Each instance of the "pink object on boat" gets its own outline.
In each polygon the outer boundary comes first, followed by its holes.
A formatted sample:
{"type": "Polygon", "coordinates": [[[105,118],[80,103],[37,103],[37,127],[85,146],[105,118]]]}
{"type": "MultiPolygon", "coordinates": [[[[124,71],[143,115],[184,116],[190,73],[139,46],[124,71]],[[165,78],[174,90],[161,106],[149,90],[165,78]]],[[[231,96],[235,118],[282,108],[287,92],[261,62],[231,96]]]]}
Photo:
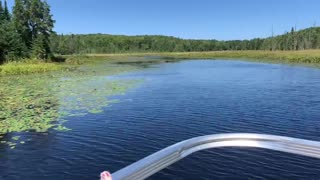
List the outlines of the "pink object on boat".
{"type": "Polygon", "coordinates": [[[112,180],[111,174],[107,171],[105,171],[101,173],[100,176],[100,180],[112,180]]]}

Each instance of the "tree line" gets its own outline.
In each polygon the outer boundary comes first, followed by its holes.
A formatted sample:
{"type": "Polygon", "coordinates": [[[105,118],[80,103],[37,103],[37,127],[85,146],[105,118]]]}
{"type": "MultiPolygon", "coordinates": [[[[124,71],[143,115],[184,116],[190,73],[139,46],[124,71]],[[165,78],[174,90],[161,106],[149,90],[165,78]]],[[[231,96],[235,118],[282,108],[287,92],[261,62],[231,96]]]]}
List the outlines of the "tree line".
{"type": "Polygon", "coordinates": [[[6,61],[15,60],[25,58],[47,59],[52,56],[50,38],[51,34],[53,34],[54,21],[51,14],[49,6],[46,1],[42,0],[15,0],[14,6],[11,13],[8,8],[6,0],[4,2],[4,3],[0,0],[0,64],[6,61]]]}
{"type": "Polygon", "coordinates": [[[59,54],[73,54],[104,53],[113,53],[136,52],[179,52],[202,51],[212,51],[235,50],[295,50],[316,49],[320,49],[320,27],[313,27],[298,31],[293,28],[288,32],[282,35],[266,38],[257,38],[249,40],[233,40],[229,41],[207,40],[194,40],[182,39],[174,37],[164,36],[152,36],[148,35],[142,36],[126,36],[116,35],[98,34],[76,35],[73,34],[69,35],[53,35],[51,41],[52,52],[59,54]]]}
{"type": "Polygon", "coordinates": [[[298,31],[293,28],[288,32],[282,35],[266,38],[257,38],[249,40],[233,40],[229,41],[184,39],[168,36],[153,35],[135,36],[110,35],[104,34],[70,35],[56,34],[53,30],[55,22],[50,11],[50,7],[45,0],[15,0],[12,11],[9,11],[6,0],[3,2],[0,0],[0,64],[6,61],[17,60],[24,58],[33,58],[46,60],[54,56],[52,54],[77,54],[100,53],[115,53],[138,52],[179,52],[202,51],[246,50],[293,50],[316,49],[320,49],[320,27],[313,27],[298,31]]]}

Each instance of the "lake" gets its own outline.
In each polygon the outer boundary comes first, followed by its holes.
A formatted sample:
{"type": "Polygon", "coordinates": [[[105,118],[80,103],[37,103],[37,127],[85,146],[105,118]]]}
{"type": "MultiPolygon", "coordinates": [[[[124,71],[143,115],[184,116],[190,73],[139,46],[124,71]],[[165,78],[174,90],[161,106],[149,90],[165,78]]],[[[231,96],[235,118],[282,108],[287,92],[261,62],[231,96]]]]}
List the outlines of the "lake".
{"type": "MultiPolygon", "coordinates": [[[[239,61],[235,60],[190,60],[178,62],[152,65],[145,69],[112,77],[116,79],[140,79],[144,82],[131,89],[124,95],[113,97],[120,101],[105,108],[99,113],[92,113],[79,117],[69,117],[65,125],[73,130],[65,132],[49,131],[49,133],[24,133],[23,137],[33,139],[13,150],[6,147],[0,147],[0,179],[11,180],[25,179],[40,180],[47,179],[51,180],[64,179],[99,179],[100,171],[107,170],[114,172],[161,149],[180,141],[197,136],[221,133],[262,133],[288,136],[312,140],[320,141],[320,70],[315,68],[239,61]]],[[[212,179],[320,179],[320,160],[267,150],[243,148],[221,148],[197,153],[173,165],[149,178],[153,180],[172,179],[195,179],[199,180],[212,179]]]]}

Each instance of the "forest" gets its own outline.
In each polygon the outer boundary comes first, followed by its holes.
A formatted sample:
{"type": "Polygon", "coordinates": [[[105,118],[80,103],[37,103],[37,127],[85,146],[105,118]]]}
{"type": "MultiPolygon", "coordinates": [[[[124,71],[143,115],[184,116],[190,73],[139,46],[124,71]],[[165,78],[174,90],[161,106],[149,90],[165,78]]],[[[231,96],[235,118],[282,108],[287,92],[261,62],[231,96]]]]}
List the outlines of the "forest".
{"type": "Polygon", "coordinates": [[[44,59],[49,59],[52,55],[50,44],[50,37],[53,33],[54,21],[51,14],[49,6],[46,1],[38,0],[16,0],[11,12],[8,8],[7,1],[4,1],[4,3],[0,0],[0,64],[6,61],[23,59],[24,58],[32,58],[46,60],[44,59]]]}
{"type": "Polygon", "coordinates": [[[297,50],[316,49],[320,48],[320,27],[313,27],[297,31],[293,28],[288,32],[282,35],[266,38],[257,38],[249,40],[233,40],[229,41],[207,40],[201,40],[183,39],[174,37],[157,35],[131,36],[99,34],[75,35],[74,34],[68,35],[60,35],[54,34],[51,39],[51,46],[52,52],[63,55],[68,54],[81,54],[116,53],[141,52],[183,52],[206,51],[222,51],[231,50],[235,51],[240,50],[266,50],[270,51],[281,50],[297,50]]]}
{"type": "Polygon", "coordinates": [[[29,58],[42,60],[46,61],[56,55],[87,54],[112,53],[152,52],[191,52],[214,51],[235,51],[244,50],[291,51],[311,49],[320,49],[320,27],[313,27],[301,30],[292,29],[282,35],[274,36],[267,38],[256,38],[249,40],[232,40],[228,41],[208,40],[201,40],[183,39],[169,36],[155,35],[126,36],[122,35],[94,34],[67,34],[69,35],[58,34],[53,31],[55,21],[53,19],[48,3],[43,0],[16,0],[11,11],[8,8],[6,1],[0,2],[0,64],[10,61],[16,61],[29,58]]]}

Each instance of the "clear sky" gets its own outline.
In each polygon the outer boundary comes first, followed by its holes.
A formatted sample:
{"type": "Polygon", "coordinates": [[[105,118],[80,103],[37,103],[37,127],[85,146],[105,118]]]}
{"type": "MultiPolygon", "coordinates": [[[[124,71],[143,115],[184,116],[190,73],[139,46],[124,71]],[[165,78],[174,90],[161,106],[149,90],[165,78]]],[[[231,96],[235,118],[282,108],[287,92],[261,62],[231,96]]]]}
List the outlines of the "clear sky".
{"type": "MultiPolygon", "coordinates": [[[[256,37],[263,37],[270,36],[273,27],[275,34],[280,34],[291,29],[292,25],[300,29],[315,25],[320,25],[320,0],[47,0],[51,6],[55,21],[55,32],[67,34],[74,33],[100,33],[113,34],[136,35],[153,34],[174,36],[183,38],[228,40],[233,39],[248,39],[256,37]]],[[[8,4],[12,6],[14,0],[8,0],[8,4]]]]}

